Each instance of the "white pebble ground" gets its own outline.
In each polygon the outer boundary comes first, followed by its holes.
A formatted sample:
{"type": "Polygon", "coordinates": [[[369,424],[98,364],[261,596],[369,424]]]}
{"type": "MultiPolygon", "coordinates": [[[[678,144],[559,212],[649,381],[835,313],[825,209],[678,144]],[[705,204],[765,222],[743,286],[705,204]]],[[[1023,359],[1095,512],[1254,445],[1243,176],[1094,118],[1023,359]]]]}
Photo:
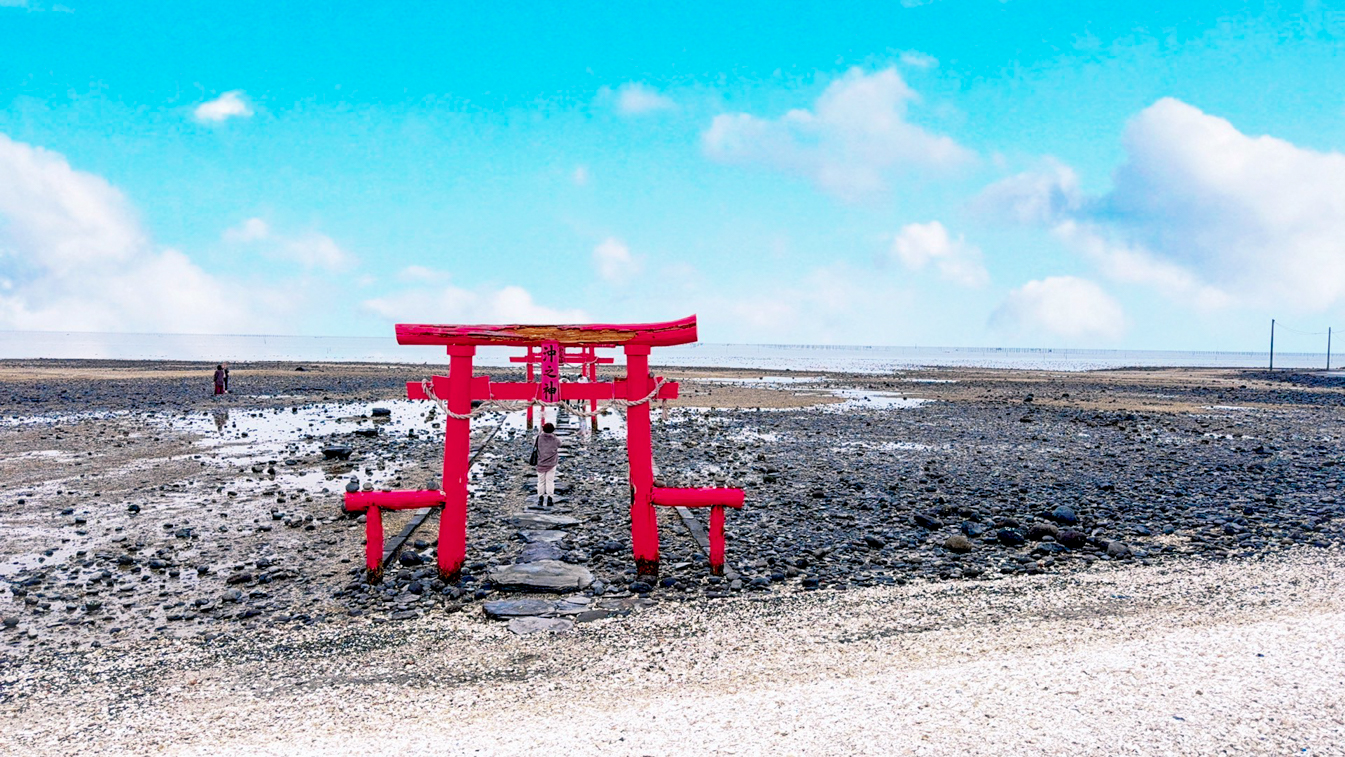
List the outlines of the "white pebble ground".
{"type": "Polygon", "coordinates": [[[94,654],[74,689],[32,668],[3,673],[8,695],[0,707],[0,754],[355,754],[809,755],[816,754],[1109,754],[1345,754],[1345,554],[1307,548],[1262,561],[1102,567],[1086,573],[737,599],[684,606],[669,602],[631,616],[578,625],[572,634],[512,636],[503,624],[471,614],[441,615],[407,623],[274,632],[219,659],[187,643],[94,654]]]}

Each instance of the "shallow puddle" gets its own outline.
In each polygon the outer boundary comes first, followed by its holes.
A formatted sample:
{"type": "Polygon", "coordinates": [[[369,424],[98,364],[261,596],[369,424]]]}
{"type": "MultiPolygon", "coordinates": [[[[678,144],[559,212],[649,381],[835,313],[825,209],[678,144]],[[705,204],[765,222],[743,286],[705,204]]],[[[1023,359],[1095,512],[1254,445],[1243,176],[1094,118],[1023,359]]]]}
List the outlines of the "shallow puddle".
{"type": "Polygon", "coordinates": [[[932,400],[917,398],[908,398],[892,392],[858,389],[828,389],[833,395],[844,398],[844,402],[820,406],[824,412],[843,412],[859,409],[904,409],[920,407],[932,400]]]}

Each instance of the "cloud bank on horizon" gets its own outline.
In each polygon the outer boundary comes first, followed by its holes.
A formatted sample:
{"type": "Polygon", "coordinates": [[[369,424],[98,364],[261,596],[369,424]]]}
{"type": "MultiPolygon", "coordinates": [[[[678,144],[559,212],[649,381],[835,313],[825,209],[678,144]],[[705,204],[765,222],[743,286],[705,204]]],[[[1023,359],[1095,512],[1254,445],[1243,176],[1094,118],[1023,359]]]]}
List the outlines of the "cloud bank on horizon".
{"type": "MultiPolygon", "coordinates": [[[[804,73],[733,77],[734,64],[671,75],[652,65],[636,75],[605,79],[600,65],[558,80],[579,91],[554,98],[530,93],[527,79],[485,83],[445,96],[400,94],[357,83],[317,88],[324,75],[252,67],[212,78],[219,94],[192,100],[140,91],[71,97],[52,82],[0,107],[0,328],[195,333],[379,334],[392,322],[559,322],[660,320],[698,312],[708,340],[750,342],[1255,348],[1267,316],[1329,326],[1345,309],[1345,105],[1297,111],[1248,105],[1245,83],[1207,73],[1219,55],[1249,55],[1236,34],[1217,37],[1218,16],[1179,49],[1202,74],[1146,83],[1155,92],[1120,111],[1081,69],[1115,64],[1121,77],[1149,48],[1044,56],[1027,78],[992,62],[974,63],[955,39],[888,45],[859,62],[804,73]]],[[[66,77],[107,72],[149,76],[142,61],[92,58],[69,64],[66,77]]],[[[1303,86],[1310,86],[1317,47],[1282,41],[1281,55],[1304,57],[1303,86]]],[[[47,54],[35,38],[16,65],[36,65],[47,54]]],[[[893,10],[937,18],[942,3],[893,10]]],[[[405,60],[432,59],[412,41],[405,60]]],[[[1327,53],[1345,49],[1326,26],[1327,53]]]]}

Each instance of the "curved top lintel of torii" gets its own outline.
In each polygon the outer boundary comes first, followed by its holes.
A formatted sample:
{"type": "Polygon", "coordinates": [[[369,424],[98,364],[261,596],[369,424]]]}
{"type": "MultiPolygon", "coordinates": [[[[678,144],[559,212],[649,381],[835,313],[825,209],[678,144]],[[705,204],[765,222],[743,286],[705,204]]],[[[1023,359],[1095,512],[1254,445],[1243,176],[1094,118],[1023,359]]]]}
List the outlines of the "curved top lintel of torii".
{"type": "Polygon", "coordinates": [[[583,324],[561,325],[525,324],[491,325],[454,325],[396,324],[397,342],[402,345],[531,346],[552,342],[564,345],[616,346],[637,345],[656,347],[686,344],[697,341],[697,317],[693,315],[676,321],[642,324],[583,324]]]}

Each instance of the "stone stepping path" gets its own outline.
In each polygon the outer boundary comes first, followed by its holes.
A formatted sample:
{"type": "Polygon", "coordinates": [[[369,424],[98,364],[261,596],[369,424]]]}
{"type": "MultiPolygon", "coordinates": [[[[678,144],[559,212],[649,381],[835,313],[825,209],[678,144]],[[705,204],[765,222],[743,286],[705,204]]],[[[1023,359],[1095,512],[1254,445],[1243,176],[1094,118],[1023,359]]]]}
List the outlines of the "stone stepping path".
{"type": "MultiPolygon", "coordinates": [[[[567,529],[582,523],[581,519],[558,512],[567,498],[556,496],[552,507],[537,508],[530,481],[522,487],[527,496],[525,510],[508,516],[507,521],[518,528],[525,543],[522,553],[514,564],[500,566],[491,570],[487,576],[500,590],[531,594],[545,593],[558,594],[581,591],[593,583],[594,577],[585,566],[563,562],[559,545],[568,535],[567,529]]],[[[519,635],[544,632],[561,633],[572,631],[575,621],[587,622],[617,615],[619,610],[606,607],[590,607],[590,598],[577,594],[559,599],[547,599],[532,597],[493,600],[483,603],[483,612],[487,617],[509,621],[509,631],[519,635]]],[[[563,414],[556,421],[557,435],[562,437],[561,458],[565,459],[574,446],[572,439],[578,428],[573,415],[563,414]]],[[[567,483],[556,486],[558,494],[571,490],[567,483]]]]}
{"type": "MultiPolygon", "coordinates": [[[[489,571],[488,578],[501,591],[516,592],[525,596],[497,599],[482,603],[483,613],[489,618],[508,621],[508,630],[517,635],[572,632],[576,624],[624,615],[657,604],[654,600],[630,595],[611,597],[588,597],[578,593],[593,583],[595,577],[585,566],[563,562],[561,544],[568,535],[568,529],[581,524],[581,519],[568,514],[568,508],[563,507],[566,497],[556,496],[552,507],[536,507],[533,482],[528,482],[520,488],[526,494],[524,511],[507,516],[506,522],[517,527],[524,542],[522,552],[513,564],[499,566],[489,571]],[[538,594],[567,595],[559,597],[539,597],[538,594]]],[[[578,431],[574,416],[563,414],[555,421],[558,435],[562,436],[562,458],[572,445],[569,437],[578,431]]],[[[559,483],[556,488],[558,495],[571,489],[569,483],[559,483]]]]}

